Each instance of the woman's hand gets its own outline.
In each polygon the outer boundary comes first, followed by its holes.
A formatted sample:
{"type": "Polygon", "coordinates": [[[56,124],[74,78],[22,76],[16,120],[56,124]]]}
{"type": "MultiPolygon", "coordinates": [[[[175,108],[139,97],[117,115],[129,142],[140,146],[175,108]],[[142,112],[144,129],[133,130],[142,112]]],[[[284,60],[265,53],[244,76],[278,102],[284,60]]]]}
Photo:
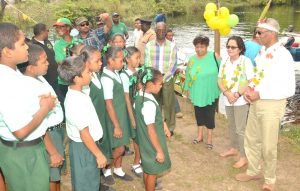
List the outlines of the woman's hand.
{"type": "Polygon", "coordinates": [[[230,104],[232,104],[236,102],[238,98],[236,98],[232,92],[228,91],[227,91],[224,93],[228,100],[230,104]]]}

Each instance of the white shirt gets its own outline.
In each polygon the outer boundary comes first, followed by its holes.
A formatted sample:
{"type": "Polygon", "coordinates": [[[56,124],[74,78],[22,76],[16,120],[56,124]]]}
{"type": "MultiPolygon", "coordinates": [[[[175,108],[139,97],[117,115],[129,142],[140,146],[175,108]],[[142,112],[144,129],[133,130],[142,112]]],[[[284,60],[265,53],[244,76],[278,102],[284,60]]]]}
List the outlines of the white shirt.
{"type": "Polygon", "coordinates": [[[260,99],[271,99],[276,100],[285,99],[294,95],[295,91],[295,79],[294,62],[292,57],[288,50],[284,47],[278,42],[267,49],[263,46],[261,50],[255,59],[258,71],[262,71],[263,69],[264,77],[260,81],[260,82],[256,87],[253,81],[250,84],[251,88],[255,86],[255,90],[259,92],[260,99]]]}
{"type": "MultiPolygon", "coordinates": [[[[39,110],[40,106],[39,101],[40,101],[39,96],[45,93],[49,93],[50,91],[43,92],[40,88],[41,87],[39,83],[32,83],[32,77],[24,76],[20,72],[16,71],[5,65],[0,64],[0,86],[2,90],[0,94],[0,137],[5,140],[12,141],[17,141],[18,139],[12,133],[24,127],[33,119],[33,115],[39,110]]],[[[24,139],[24,141],[28,141],[33,140],[40,137],[44,135],[48,127],[47,118],[45,118],[39,126],[24,139]]]]}
{"type": "MultiPolygon", "coordinates": [[[[222,79],[223,80],[222,72],[224,67],[224,72],[226,76],[227,85],[225,86],[230,86],[233,82],[234,86],[230,91],[233,93],[238,91],[240,80],[240,78],[242,74],[246,74],[247,80],[251,80],[252,79],[254,75],[253,70],[253,66],[250,59],[246,57],[242,54],[239,58],[232,63],[229,57],[226,59],[222,60],[221,64],[219,68],[219,72],[218,77],[222,79]],[[236,68],[239,64],[241,68],[240,75],[238,76],[238,80],[239,81],[235,82],[231,79],[236,76],[233,72],[238,69],[236,68]]],[[[234,104],[230,104],[226,96],[224,99],[224,104],[227,106],[239,106],[247,104],[247,103],[242,95],[234,104]]]]}
{"type": "MultiPolygon", "coordinates": [[[[113,87],[114,85],[113,80],[108,77],[102,76],[101,78],[101,82],[103,86],[104,94],[104,100],[113,99],[113,87]]],[[[120,76],[117,71],[113,72],[105,68],[104,67],[103,72],[112,78],[117,80],[121,85],[122,82],[120,76]]]]}
{"type": "MultiPolygon", "coordinates": [[[[101,84],[95,72],[92,72],[91,79],[91,83],[93,83],[100,91],[102,88],[101,84]]],[[[91,86],[87,85],[83,87],[82,91],[87,95],[91,94],[90,93],[90,87],[91,86]]]]}
{"type": "MultiPolygon", "coordinates": [[[[125,93],[129,93],[129,88],[130,84],[129,82],[129,78],[125,73],[121,73],[120,75],[123,85],[124,91],[125,93]]],[[[127,69],[125,71],[130,77],[133,73],[131,70],[127,69]]]]}
{"type": "MultiPolygon", "coordinates": [[[[143,107],[141,111],[144,118],[145,124],[148,125],[153,124],[155,123],[156,111],[156,105],[158,105],[157,101],[156,100],[153,95],[145,92],[144,94],[144,98],[145,97],[153,101],[148,101],[144,102],[143,107]]],[[[143,91],[139,91],[139,95],[142,96],[143,96],[143,91]]],[[[135,105],[134,106],[135,108],[135,105]]]]}
{"type": "Polygon", "coordinates": [[[141,30],[139,30],[135,28],[133,32],[134,40],[134,46],[137,46],[138,43],[140,38],[141,38],[142,35],[143,37],[143,31],[141,30]]]}
{"type": "Polygon", "coordinates": [[[103,131],[95,109],[93,104],[89,96],[84,93],[79,91],[73,90],[69,88],[66,96],[64,106],[65,104],[66,126],[67,134],[70,139],[76,142],[82,142],[80,135],[80,131],[87,127],[89,128],[89,132],[95,142],[102,138],[103,134],[103,131]]]}

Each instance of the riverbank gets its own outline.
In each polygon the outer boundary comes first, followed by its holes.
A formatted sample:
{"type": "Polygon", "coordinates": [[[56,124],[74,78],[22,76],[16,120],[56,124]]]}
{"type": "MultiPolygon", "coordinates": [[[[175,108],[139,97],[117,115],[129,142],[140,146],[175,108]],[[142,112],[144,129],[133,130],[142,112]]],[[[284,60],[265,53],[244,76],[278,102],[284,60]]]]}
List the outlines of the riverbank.
{"type": "MultiPolygon", "coordinates": [[[[234,180],[235,175],[246,170],[245,167],[239,170],[232,168],[236,158],[221,158],[218,154],[228,147],[229,143],[227,124],[225,117],[219,114],[216,115],[216,128],[213,133],[214,138],[213,142],[214,146],[213,150],[206,149],[205,143],[193,145],[192,141],[195,137],[196,129],[193,108],[189,101],[179,96],[179,100],[184,117],[180,119],[177,119],[177,123],[174,137],[168,142],[168,146],[172,162],[172,169],[161,178],[162,181],[163,191],[248,191],[261,190],[262,180],[243,183],[238,182],[234,180]]],[[[287,191],[298,190],[300,187],[300,163],[300,144],[297,144],[281,132],[278,147],[278,161],[276,190],[281,191],[287,191]]],[[[144,190],[141,178],[135,178],[133,182],[127,183],[116,180],[116,183],[113,187],[118,191],[142,191],[144,190]]],[[[125,171],[134,176],[130,171],[130,165],[133,160],[133,156],[124,157],[123,167],[125,171]]],[[[63,177],[63,187],[62,191],[71,191],[70,182],[70,176],[69,173],[63,177]]]]}

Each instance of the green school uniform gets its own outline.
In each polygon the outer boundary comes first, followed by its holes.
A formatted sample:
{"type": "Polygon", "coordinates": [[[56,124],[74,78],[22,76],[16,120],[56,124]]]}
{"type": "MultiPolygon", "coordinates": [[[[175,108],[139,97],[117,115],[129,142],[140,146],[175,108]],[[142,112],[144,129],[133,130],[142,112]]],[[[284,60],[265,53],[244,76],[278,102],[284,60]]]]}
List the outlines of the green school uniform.
{"type": "MultiPolygon", "coordinates": [[[[136,129],[133,128],[131,124],[132,123],[129,123],[130,127],[130,138],[131,138],[136,141],[137,141],[136,138],[136,129]]],[[[134,100],[133,91],[133,86],[129,86],[129,95],[130,101],[133,107],[134,100]]],[[[125,71],[124,70],[120,73],[124,73],[128,78],[129,80],[130,78],[129,74],[125,71]]],[[[128,117],[130,120],[129,114],[128,112],[128,117]]],[[[133,108],[132,106],[132,110],[133,112],[133,108]]]]}
{"type": "Polygon", "coordinates": [[[95,73],[94,73],[96,76],[102,88],[100,90],[92,81],[90,84],[90,96],[96,111],[98,117],[100,121],[103,131],[103,136],[102,141],[100,144],[100,149],[107,159],[107,163],[109,163],[112,158],[111,140],[110,140],[113,135],[111,134],[112,132],[108,129],[109,127],[107,123],[107,115],[105,102],[104,97],[103,87],[101,83],[99,74],[95,73]]]}
{"type": "Polygon", "coordinates": [[[148,174],[159,174],[171,167],[171,163],[167,147],[165,135],[163,127],[163,121],[162,114],[160,110],[159,105],[149,98],[138,95],[135,101],[135,112],[137,127],[137,137],[140,148],[141,157],[142,165],[144,172],[148,174]],[[154,103],[156,107],[155,124],[155,128],[158,138],[160,144],[163,150],[165,156],[165,160],[162,164],[156,161],[156,155],[157,153],[155,149],[152,144],[148,134],[147,126],[144,120],[144,115],[143,117],[142,111],[143,105],[145,101],[150,101],[154,103]]]}
{"type": "Polygon", "coordinates": [[[124,92],[122,83],[120,83],[115,79],[104,73],[103,72],[103,76],[109,78],[113,81],[114,85],[113,88],[113,105],[116,112],[119,123],[122,130],[122,137],[118,139],[118,138],[113,137],[114,131],[114,127],[112,122],[108,115],[107,114],[108,122],[109,135],[111,135],[111,142],[112,148],[120,147],[121,146],[126,145],[129,143],[130,129],[130,121],[128,115],[124,92]]]}

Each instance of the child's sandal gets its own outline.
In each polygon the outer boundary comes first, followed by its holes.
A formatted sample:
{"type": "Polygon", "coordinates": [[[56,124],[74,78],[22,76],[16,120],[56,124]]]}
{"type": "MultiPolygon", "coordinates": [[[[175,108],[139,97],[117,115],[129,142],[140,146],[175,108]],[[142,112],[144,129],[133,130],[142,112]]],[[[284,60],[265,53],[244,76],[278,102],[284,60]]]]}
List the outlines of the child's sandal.
{"type": "Polygon", "coordinates": [[[212,150],[213,149],[213,145],[211,144],[207,144],[207,149],[212,150]]]}
{"type": "Polygon", "coordinates": [[[203,140],[203,139],[200,140],[194,139],[192,143],[194,144],[198,144],[204,141],[203,140]]]}

